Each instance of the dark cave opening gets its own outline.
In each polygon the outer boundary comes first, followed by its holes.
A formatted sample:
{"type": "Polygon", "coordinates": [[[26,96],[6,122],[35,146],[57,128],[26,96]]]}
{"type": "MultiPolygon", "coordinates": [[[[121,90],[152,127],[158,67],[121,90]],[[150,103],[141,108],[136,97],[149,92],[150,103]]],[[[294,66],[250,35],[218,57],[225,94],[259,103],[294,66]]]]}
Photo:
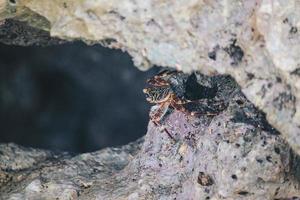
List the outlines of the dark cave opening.
{"type": "Polygon", "coordinates": [[[155,73],[158,69],[152,69],[143,73],[133,66],[130,56],[118,50],[110,50],[99,45],[89,46],[79,42],[60,45],[44,47],[24,47],[0,45],[0,136],[0,143],[14,142],[21,145],[60,151],[83,152],[98,150],[104,147],[122,145],[141,137],[147,132],[148,114],[150,106],[146,101],[142,92],[146,79],[155,73]]]}

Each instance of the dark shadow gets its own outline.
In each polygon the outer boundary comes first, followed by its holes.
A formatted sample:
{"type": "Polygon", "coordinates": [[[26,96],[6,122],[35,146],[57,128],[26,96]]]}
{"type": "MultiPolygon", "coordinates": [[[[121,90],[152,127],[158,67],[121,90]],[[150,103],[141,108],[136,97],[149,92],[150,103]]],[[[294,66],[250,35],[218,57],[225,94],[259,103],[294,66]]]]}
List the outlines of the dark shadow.
{"type": "Polygon", "coordinates": [[[0,45],[0,142],[14,142],[21,145],[54,150],[63,150],[77,152],[93,151],[105,147],[125,144],[138,138],[145,134],[147,129],[149,105],[146,101],[142,92],[147,77],[152,76],[156,69],[144,73],[134,67],[130,57],[120,51],[107,49],[100,46],[87,46],[81,42],[77,43],[46,47],[19,47],[0,45]]]}

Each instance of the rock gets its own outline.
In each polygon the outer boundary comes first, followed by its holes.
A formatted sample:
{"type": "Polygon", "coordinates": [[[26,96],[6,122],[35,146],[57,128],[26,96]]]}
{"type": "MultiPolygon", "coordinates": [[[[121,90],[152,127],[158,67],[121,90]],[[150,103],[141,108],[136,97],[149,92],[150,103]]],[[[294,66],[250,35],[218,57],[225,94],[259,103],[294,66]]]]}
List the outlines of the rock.
{"type": "Polygon", "coordinates": [[[35,45],[44,46],[61,44],[67,42],[57,38],[51,38],[49,32],[48,32],[35,28],[29,26],[25,23],[10,19],[6,19],[8,20],[3,21],[2,25],[0,25],[0,41],[5,44],[10,45],[15,45],[26,46],[35,45]]]}
{"type": "MultiPolygon", "coordinates": [[[[217,85],[217,91],[210,97],[211,107],[221,101],[227,106],[213,115],[202,114],[193,116],[186,112],[174,110],[165,115],[160,125],[156,125],[150,120],[147,133],[144,138],[123,147],[104,149],[96,152],[83,154],[74,156],[67,153],[57,153],[41,150],[20,147],[14,144],[0,144],[0,198],[12,200],[19,199],[147,199],[211,199],[218,200],[231,199],[256,200],[295,199],[300,197],[299,182],[300,178],[299,157],[294,153],[286,142],[280,137],[279,133],[268,124],[263,114],[254,107],[241,92],[234,81],[227,76],[216,76],[211,78],[197,74],[202,78],[198,83],[217,85]],[[166,132],[172,135],[172,139],[166,132]]],[[[197,107],[206,106],[199,100],[197,107]]],[[[155,112],[154,106],[151,112],[155,112]]]]}
{"type": "Polygon", "coordinates": [[[186,72],[197,71],[207,74],[230,74],[239,84],[248,99],[267,114],[268,121],[279,130],[296,152],[300,154],[300,105],[299,100],[300,96],[299,55],[300,48],[299,41],[300,35],[298,30],[300,22],[299,1],[295,0],[240,0],[236,1],[218,0],[214,1],[180,0],[175,2],[143,0],[136,1],[130,0],[104,0],[96,1],[86,0],[82,1],[70,0],[65,2],[46,0],[0,0],[0,20],[11,18],[21,21],[25,21],[32,26],[50,32],[51,35],[62,39],[71,40],[81,39],[89,43],[99,42],[108,47],[121,49],[128,52],[132,56],[136,66],[144,70],[153,65],[173,67],[186,72]]]}

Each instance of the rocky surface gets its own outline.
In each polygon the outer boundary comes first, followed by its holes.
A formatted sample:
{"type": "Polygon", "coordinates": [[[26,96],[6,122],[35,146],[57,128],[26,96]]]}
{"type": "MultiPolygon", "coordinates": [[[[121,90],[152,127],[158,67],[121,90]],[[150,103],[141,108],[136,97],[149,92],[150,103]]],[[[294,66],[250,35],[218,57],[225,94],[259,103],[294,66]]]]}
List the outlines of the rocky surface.
{"type": "MultiPolygon", "coordinates": [[[[217,87],[215,95],[210,98],[212,107],[222,100],[226,106],[213,115],[199,115],[193,116],[188,113],[175,110],[166,115],[159,126],[149,122],[148,131],[145,137],[129,145],[117,148],[110,148],[95,152],[78,155],[71,155],[67,153],[53,153],[48,151],[26,148],[11,144],[0,144],[0,198],[6,200],[29,199],[124,199],[132,200],[137,199],[201,199],[205,200],[234,199],[264,200],[287,199],[296,199],[300,197],[299,182],[300,178],[299,159],[275,129],[270,126],[266,121],[263,114],[256,109],[245,97],[232,79],[226,76],[217,76],[210,78],[197,74],[197,78],[201,78],[201,85],[210,83],[214,83],[217,87]],[[166,133],[166,129],[170,133],[171,137],[166,133]]],[[[201,108],[203,105],[200,100],[197,108],[201,108]]],[[[155,112],[154,106],[151,112],[155,112]]]]}
{"type": "Polygon", "coordinates": [[[267,114],[268,121],[279,130],[296,152],[300,153],[300,105],[299,101],[300,89],[299,63],[300,35],[298,30],[300,25],[300,3],[296,0],[239,0],[235,1],[221,0],[212,1],[204,0],[179,0],[175,2],[162,0],[102,0],[98,1],[86,0],[81,1],[75,0],[60,1],[44,0],[0,0],[0,20],[11,18],[25,22],[34,27],[48,31],[52,36],[69,40],[81,39],[89,43],[100,43],[111,48],[118,48],[128,52],[133,58],[136,65],[141,69],[148,69],[151,65],[170,66],[188,72],[196,70],[206,74],[221,73],[229,74],[236,79],[248,99],[267,114]]]}
{"type": "Polygon", "coordinates": [[[66,42],[64,41],[50,36],[49,32],[38,29],[27,25],[26,23],[10,19],[7,19],[1,23],[0,30],[0,42],[9,45],[18,45],[22,46],[37,45],[41,46],[56,45],[61,44],[66,42]]]}
{"type": "MultiPolygon", "coordinates": [[[[233,80],[228,77],[217,76],[213,78],[201,76],[201,83],[214,81],[218,87],[217,93],[209,102],[224,102],[225,107],[214,115],[201,115],[193,116],[186,112],[174,110],[166,115],[160,125],[149,122],[148,131],[144,139],[120,148],[109,148],[97,152],[75,155],[25,148],[12,144],[0,145],[0,199],[173,199],[232,199],[271,200],[298,199],[300,195],[299,182],[300,178],[299,157],[300,150],[299,55],[299,43],[300,5],[298,0],[239,0],[235,1],[221,0],[179,0],[175,2],[160,0],[98,0],[71,0],[61,1],[39,0],[0,0],[0,19],[10,23],[10,18],[32,27],[29,32],[41,30],[42,39],[35,40],[29,36],[30,43],[23,38],[14,41],[18,44],[27,45],[48,40],[47,31],[51,36],[66,40],[83,40],[89,44],[98,43],[111,48],[117,48],[129,53],[138,67],[144,70],[153,65],[177,68],[186,72],[197,71],[210,75],[219,74],[230,74],[240,86],[245,96],[241,92],[233,80]],[[265,112],[266,116],[254,107],[256,106],[265,112]],[[267,120],[277,129],[271,128],[267,120]]],[[[3,34],[1,41],[9,43],[12,39],[3,34]]],[[[208,106],[199,101],[197,109],[208,106]]],[[[156,112],[158,107],[153,107],[151,113],[156,112]]],[[[2,21],[2,27],[8,25],[2,21]]]]}

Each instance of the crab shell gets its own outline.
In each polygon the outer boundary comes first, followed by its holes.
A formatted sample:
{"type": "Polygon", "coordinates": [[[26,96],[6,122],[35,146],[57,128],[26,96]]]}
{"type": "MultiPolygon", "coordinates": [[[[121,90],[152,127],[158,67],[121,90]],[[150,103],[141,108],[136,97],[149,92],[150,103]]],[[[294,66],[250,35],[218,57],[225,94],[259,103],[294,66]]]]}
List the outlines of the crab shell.
{"type": "Polygon", "coordinates": [[[156,104],[158,104],[173,100],[179,101],[179,99],[184,99],[185,84],[184,84],[186,77],[182,72],[172,71],[166,70],[161,72],[157,75],[149,79],[147,82],[150,86],[142,91],[146,94],[146,100],[151,103],[156,104]]]}
{"type": "Polygon", "coordinates": [[[169,100],[171,97],[172,92],[170,87],[168,86],[162,86],[158,87],[152,87],[146,88],[142,91],[146,94],[146,100],[151,103],[156,104],[163,103],[169,100]]]}

